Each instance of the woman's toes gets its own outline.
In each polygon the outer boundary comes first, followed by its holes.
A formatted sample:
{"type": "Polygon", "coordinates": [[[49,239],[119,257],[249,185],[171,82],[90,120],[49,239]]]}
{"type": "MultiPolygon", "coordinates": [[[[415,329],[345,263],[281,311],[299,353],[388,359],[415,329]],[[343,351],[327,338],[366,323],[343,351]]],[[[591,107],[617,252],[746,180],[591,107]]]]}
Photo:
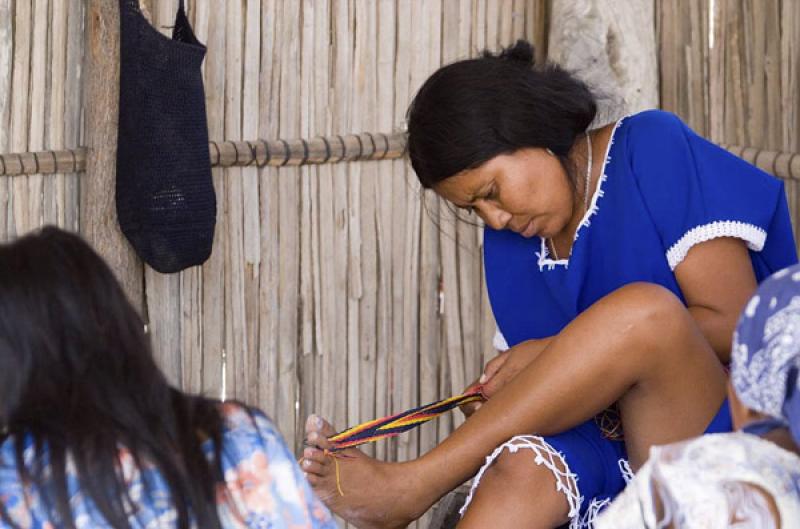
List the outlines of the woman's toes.
{"type": "Polygon", "coordinates": [[[326,470],[325,465],[310,459],[303,458],[301,461],[301,469],[309,476],[313,475],[316,476],[321,476],[327,473],[326,470]]]}
{"type": "Polygon", "coordinates": [[[305,475],[307,480],[312,487],[317,488],[321,486],[324,482],[322,477],[316,474],[311,473],[306,471],[305,475]]]}
{"type": "Polygon", "coordinates": [[[323,451],[312,447],[306,447],[303,451],[303,458],[314,462],[323,465],[327,465],[329,462],[330,456],[326,455],[323,451]]]}
{"type": "Polygon", "coordinates": [[[308,444],[315,446],[321,449],[328,449],[332,448],[332,444],[328,440],[329,437],[337,433],[332,426],[328,422],[317,415],[313,414],[307,418],[306,425],[306,440],[308,444]]]}
{"type": "Polygon", "coordinates": [[[313,447],[315,447],[321,450],[324,450],[333,448],[333,444],[329,441],[327,436],[317,431],[311,431],[306,437],[306,442],[313,447]]]}
{"type": "Polygon", "coordinates": [[[305,430],[306,434],[317,431],[322,427],[322,418],[315,414],[310,414],[307,418],[305,426],[305,430]]]}
{"type": "Polygon", "coordinates": [[[317,432],[326,437],[329,437],[337,433],[330,423],[318,415],[312,414],[307,418],[306,425],[306,433],[317,432]]]}

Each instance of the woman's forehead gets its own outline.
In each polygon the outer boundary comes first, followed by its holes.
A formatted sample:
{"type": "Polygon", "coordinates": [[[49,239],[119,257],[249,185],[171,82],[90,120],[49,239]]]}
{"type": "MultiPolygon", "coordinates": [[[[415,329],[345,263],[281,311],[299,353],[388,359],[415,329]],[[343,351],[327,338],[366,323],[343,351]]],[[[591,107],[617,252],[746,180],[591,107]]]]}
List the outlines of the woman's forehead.
{"type": "Polygon", "coordinates": [[[484,165],[463,171],[445,179],[439,182],[433,186],[434,190],[439,194],[449,199],[466,202],[470,202],[475,199],[482,189],[492,179],[484,165]]]}

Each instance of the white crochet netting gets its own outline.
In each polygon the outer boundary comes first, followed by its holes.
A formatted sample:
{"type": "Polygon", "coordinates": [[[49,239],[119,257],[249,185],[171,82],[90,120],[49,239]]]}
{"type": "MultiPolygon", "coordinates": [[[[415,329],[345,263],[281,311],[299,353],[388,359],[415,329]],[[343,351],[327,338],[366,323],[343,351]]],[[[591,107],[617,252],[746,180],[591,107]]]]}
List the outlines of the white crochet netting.
{"type": "MultiPolygon", "coordinates": [[[[603,163],[597,185],[590,204],[579,225],[574,236],[573,243],[573,247],[580,235],[581,230],[591,225],[591,218],[599,211],[598,200],[604,196],[603,184],[607,180],[606,169],[608,163],[611,159],[610,152],[612,145],[613,147],[615,133],[622,122],[625,118],[621,118],[616,122],[612,131],[607,145],[603,163]]],[[[541,243],[540,251],[535,254],[538,258],[537,263],[540,271],[546,270],[552,270],[557,266],[561,266],[568,267],[569,262],[568,259],[563,259],[555,260],[550,258],[545,238],[540,237],[541,243]]]]}
{"type": "Polygon", "coordinates": [[[486,471],[503,451],[507,450],[512,454],[516,453],[521,449],[527,449],[532,451],[535,457],[534,462],[538,465],[543,465],[553,474],[556,480],[556,490],[562,492],[568,501],[569,509],[568,515],[571,520],[570,529],[580,529],[582,521],[579,515],[583,499],[580,494],[577,485],[577,476],[571,472],[562,454],[539,436],[524,435],[514,437],[494,450],[486,459],[484,464],[474,478],[467,499],[459,512],[462,517],[466,511],[483,476],[486,471]]]}
{"type": "Polygon", "coordinates": [[[692,247],[706,241],[722,237],[733,237],[743,240],[751,251],[759,251],[763,249],[767,235],[765,230],[755,225],[738,221],[716,221],[690,229],[674,244],[668,249],[666,256],[670,267],[673,271],[684,259],[692,247]]]}

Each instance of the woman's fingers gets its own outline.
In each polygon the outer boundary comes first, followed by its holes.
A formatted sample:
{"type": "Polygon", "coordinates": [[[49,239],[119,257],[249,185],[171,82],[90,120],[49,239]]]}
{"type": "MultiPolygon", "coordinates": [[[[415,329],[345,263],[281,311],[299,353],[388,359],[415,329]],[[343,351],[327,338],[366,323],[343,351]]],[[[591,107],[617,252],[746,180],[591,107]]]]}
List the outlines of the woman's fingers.
{"type": "Polygon", "coordinates": [[[468,418],[476,411],[482,406],[482,402],[472,402],[460,406],[460,409],[464,415],[468,418]]]}
{"type": "MultiPolygon", "coordinates": [[[[488,398],[495,394],[496,392],[511,380],[525,365],[520,365],[512,359],[513,360],[505,360],[486,382],[482,384],[482,393],[488,398]]],[[[510,353],[503,353],[509,358],[511,358],[510,353]]]]}
{"type": "Polygon", "coordinates": [[[486,384],[500,369],[505,364],[510,354],[506,351],[500,353],[486,364],[484,371],[479,380],[479,384],[486,384]]]}

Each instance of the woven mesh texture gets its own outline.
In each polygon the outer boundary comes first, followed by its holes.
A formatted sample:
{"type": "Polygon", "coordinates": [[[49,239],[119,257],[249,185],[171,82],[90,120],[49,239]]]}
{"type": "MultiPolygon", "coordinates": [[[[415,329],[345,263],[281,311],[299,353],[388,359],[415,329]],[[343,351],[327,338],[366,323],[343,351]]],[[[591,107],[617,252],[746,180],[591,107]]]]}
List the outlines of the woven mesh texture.
{"type": "Polygon", "coordinates": [[[216,199],[211,176],[205,99],[201,67],[207,49],[195,38],[181,0],[171,39],[161,34],[143,17],[137,0],[120,0],[120,97],[116,184],[116,206],[121,229],[140,257],[154,269],[163,273],[172,273],[204,262],[211,253],[216,215],[216,199]]]}

